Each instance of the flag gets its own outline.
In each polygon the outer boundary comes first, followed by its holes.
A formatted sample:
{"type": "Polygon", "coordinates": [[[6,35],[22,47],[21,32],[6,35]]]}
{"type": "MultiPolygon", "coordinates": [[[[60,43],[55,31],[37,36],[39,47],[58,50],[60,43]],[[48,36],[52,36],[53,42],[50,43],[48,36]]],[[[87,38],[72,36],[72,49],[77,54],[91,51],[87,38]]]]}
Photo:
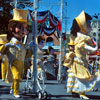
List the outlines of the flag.
{"type": "Polygon", "coordinates": [[[96,38],[92,37],[94,38],[91,39],[94,46],[96,46],[96,38]]]}

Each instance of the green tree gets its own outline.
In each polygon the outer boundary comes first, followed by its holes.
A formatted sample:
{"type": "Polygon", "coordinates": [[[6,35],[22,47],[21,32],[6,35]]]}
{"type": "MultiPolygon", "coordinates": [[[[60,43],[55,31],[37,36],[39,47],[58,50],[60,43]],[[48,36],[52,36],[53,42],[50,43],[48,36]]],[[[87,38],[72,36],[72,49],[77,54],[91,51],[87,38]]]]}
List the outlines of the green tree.
{"type": "Polygon", "coordinates": [[[10,0],[6,1],[8,0],[0,0],[0,34],[5,34],[7,32],[8,28],[8,23],[11,18],[12,20],[12,16],[11,12],[13,8],[12,7],[10,4],[10,0]]]}

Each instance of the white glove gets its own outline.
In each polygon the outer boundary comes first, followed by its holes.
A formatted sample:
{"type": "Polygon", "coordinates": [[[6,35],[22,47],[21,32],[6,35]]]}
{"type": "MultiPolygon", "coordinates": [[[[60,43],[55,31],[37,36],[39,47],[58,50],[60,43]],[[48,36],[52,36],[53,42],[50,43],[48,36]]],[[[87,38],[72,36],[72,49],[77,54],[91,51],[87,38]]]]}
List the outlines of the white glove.
{"type": "Polygon", "coordinates": [[[5,47],[13,46],[13,44],[11,43],[7,43],[6,42],[5,47]]]}
{"type": "Polygon", "coordinates": [[[84,48],[88,50],[95,51],[99,48],[98,47],[97,44],[95,48],[94,48],[88,45],[84,45],[86,46],[84,48]]]}

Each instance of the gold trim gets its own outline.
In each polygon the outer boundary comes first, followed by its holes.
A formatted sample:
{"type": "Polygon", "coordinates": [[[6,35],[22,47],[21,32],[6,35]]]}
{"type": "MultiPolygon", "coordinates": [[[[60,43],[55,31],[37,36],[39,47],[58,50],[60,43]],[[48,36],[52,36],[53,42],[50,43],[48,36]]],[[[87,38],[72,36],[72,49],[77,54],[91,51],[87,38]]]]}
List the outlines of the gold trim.
{"type": "Polygon", "coordinates": [[[67,83],[78,83],[75,81],[67,81],[67,83]]]}
{"type": "Polygon", "coordinates": [[[14,21],[20,22],[26,24],[31,25],[29,24],[32,24],[27,21],[23,19],[16,20],[12,19],[10,20],[9,21],[9,22],[14,21]]]}
{"type": "Polygon", "coordinates": [[[67,71],[68,73],[72,73],[72,71],[67,71]]]}
{"type": "Polygon", "coordinates": [[[70,77],[74,77],[74,74],[73,76],[69,75],[67,76],[70,77]]]}
{"type": "MultiPolygon", "coordinates": [[[[96,81],[95,81],[92,87],[88,90],[80,92],[75,91],[71,91],[72,92],[79,93],[83,93],[88,92],[93,89],[93,88],[96,84],[96,81]]],[[[70,93],[70,91],[69,91],[66,93],[70,93]]]]}
{"type": "Polygon", "coordinates": [[[72,87],[77,88],[78,88],[78,86],[67,86],[67,88],[74,88],[72,87]]]}

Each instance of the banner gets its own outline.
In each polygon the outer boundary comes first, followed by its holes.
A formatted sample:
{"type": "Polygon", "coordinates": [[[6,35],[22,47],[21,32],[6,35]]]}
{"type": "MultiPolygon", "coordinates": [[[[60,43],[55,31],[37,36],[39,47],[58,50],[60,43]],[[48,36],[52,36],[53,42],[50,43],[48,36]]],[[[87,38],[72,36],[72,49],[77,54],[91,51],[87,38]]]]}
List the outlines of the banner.
{"type": "MultiPolygon", "coordinates": [[[[46,19],[48,15],[48,11],[44,11],[40,12],[37,12],[37,22],[39,23],[43,23],[46,19]]],[[[34,17],[34,12],[33,12],[29,10],[30,12],[31,19],[34,20],[35,16],[34,17]]]]}

